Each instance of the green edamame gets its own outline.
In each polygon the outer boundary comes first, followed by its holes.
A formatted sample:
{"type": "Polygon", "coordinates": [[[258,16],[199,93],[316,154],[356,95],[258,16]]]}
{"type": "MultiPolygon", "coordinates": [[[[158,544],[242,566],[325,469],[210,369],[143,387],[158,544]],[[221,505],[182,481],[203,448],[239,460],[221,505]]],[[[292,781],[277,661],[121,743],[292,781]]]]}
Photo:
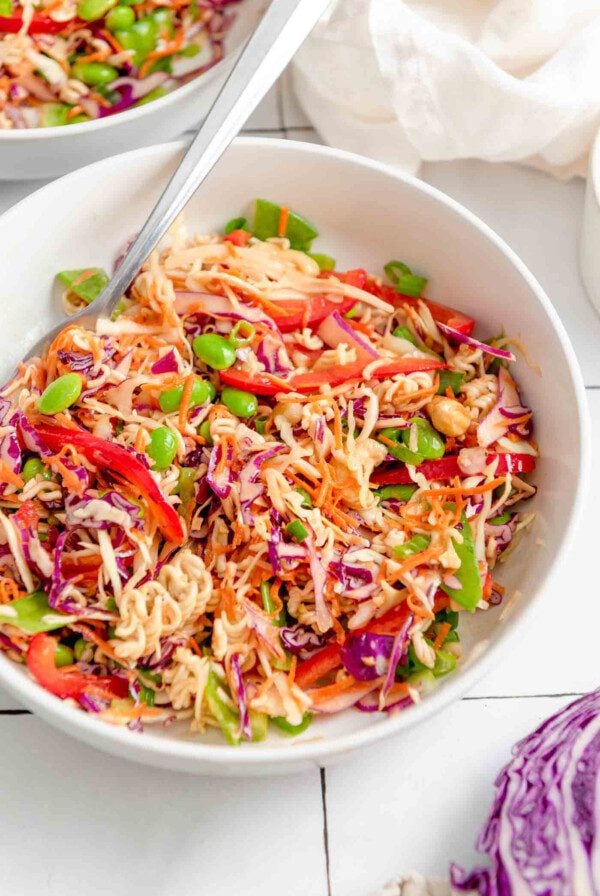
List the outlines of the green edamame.
{"type": "Polygon", "coordinates": [[[49,480],[52,478],[52,472],[46,468],[39,458],[29,458],[25,463],[21,472],[21,476],[24,482],[26,483],[40,474],[44,480],[49,480]]]}
{"type": "Polygon", "coordinates": [[[42,414],[53,415],[65,410],[77,401],[81,393],[83,384],[81,376],[77,373],[63,374],[47,386],[38,401],[38,409],[42,414]]]}
{"type": "Polygon", "coordinates": [[[147,448],[147,453],[154,461],[154,468],[161,471],[167,469],[171,464],[177,452],[177,439],[174,433],[167,427],[164,426],[154,429],[150,437],[150,442],[147,448]]]}
{"type": "MultiPolygon", "coordinates": [[[[201,405],[210,400],[214,397],[215,392],[212,384],[205,380],[199,378],[195,380],[190,397],[189,407],[192,408],[201,405]]],[[[159,405],[164,414],[172,413],[178,410],[180,405],[184,387],[183,385],[163,391],[159,396],[159,405]]]]}
{"type": "Polygon", "coordinates": [[[131,27],[135,21],[135,12],[129,6],[117,6],[110,10],[106,18],[106,25],[109,31],[114,32],[120,29],[126,29],[131,27]]]}
{"type": "Polygon", "coordinates": [[[225,387],[222,391],[222,400],[226,407],[235,415],[242,418],[248,418],[256,414],[258,409],[258,402],[256,396],[248,392],[230,387],[225,387]]]}
{"type": "Polygon", "coordinates": [[[79,0],[77,7],[77,16],[86,21],[93,21],[104,17],[113,7],[117,5],[117,0],[79,0]]]}
{"type": "Polygon", "coordinates": [[[234,345],[227,339],[217,334],[211,333],[207,333],[196,337],[193,341],[192,345],[195,355],[208,366],[216,370],[222,370],[230,368],[236,362],[236,350],[234,345]]]}
{"type": "Polygon", "coordinates": [[[116,68],[106,63],[98,62],[93,62],[81,63],[74,64],[71,70],[72,77],[90,86],[101,86],[109,84],[117,78],[119,74],[116,68]]]}
{"type": "Polygon", "coordinates": [[[66,645],[60,643],[56,645],[55,656],[55,663],[56,667],[61,667],[73,664],[74,660],[74,652],[66,645]]]}

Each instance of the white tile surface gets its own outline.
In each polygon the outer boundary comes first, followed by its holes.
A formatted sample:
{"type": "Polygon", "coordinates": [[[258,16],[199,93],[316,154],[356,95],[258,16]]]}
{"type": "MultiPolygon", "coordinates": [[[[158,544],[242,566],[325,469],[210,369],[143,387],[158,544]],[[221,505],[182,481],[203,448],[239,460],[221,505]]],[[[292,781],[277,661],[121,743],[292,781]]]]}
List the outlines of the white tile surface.
{"type": "MultiPolygon", "coordinates": [[[[19,708],[13,699],[0,691],[0,743],[5,771],[0,802],[2,896],[56,896],[76,889],[117,896],[159,893],[168,896],[225,896],[238,891],[251,896],[324,896],[327,892],[322,796],[318,773],[290,779],[206,780],[147,769],[109,757],[65,737],[29,715],[2,714],[19,708]]],[[[598,620],[592,561],[597,551],[595,509],[600,501],[600,468],[595,470],[582,524],[566,566],[549,589],[535,625],[503,666],[490,673],[466,698],[423,726],[326,771],[330,884],[332,896],[365,896],[401,870],[444,873],[451,858],[467,864],[476,858],[471,846],[491,801],[493,779],[515,741],[568,699],[541,695],[579,693],[597,685],[597,626],[583,626],[576,643],[564,645],[561,630],[565,601],[575,601],[585,617],[598,620]]],[[[587,301],[577,273],[576,245],[583,198],[582,183],[558,183],[529,169],[470,161],[426,165],[422,176],[476,212],[506,239],[539,279],[559,311],[575,345],[587,386],[600,386],[600,322],[587,301]]],[[[250,132],[320,143],[291,94],[287,72],[249,121],[250,132]]],[[[0,182],[0,213],[43,184],[0,182]]],[[[600,390],[588,390],[596,444],[600,438],[600,390]]]]}
{"type": "Polygon", "coordinates": [[[421,726],[378,746],[376,758],[366,752],[326,772],[326,796],[332,896],[367,896],[399,873],[414,870],[424,874],[445,874],[451,860],[470,868],[478,859],[472,846],[491,804],[494,778],[502,765],[508,760],[512,744],[567,701],[563,698],[524,698],[511,700],[461,701],[421,726]]]}
{"type": "Polygon", "coordinates": [[[2,870],[0,892],[5,896],[62,896],[67,893],[93,893],[99,896],[171,896],[229,896],[233,893],[262,896],[274,885],[290,896],[325,896],[327,887],[323,843],[322,809],[319,772],[285,779],[211,780],[149,769],[104,755],[61,734],[32,716],[0,717],[0,736],[4,769],[0,813],[2,870]],[[302,861],[291,865],[293,855],[302,855],[302,861]]]}

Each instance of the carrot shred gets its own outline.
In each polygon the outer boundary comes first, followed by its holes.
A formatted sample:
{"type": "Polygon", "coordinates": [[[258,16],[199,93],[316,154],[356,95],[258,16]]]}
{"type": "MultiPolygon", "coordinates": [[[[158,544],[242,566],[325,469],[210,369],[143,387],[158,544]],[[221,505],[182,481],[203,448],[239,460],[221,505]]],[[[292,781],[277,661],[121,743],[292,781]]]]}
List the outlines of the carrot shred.
{"type": "Polygon", "coordinates": [[[8,466],[4,461],[0,460],[0,482],[12,485],[17,488],[21,488],[25,485],[23,479],[8,466]]]}
{"type": "Polygon", "coordinates": [[[194,372],[191,372],[185,380],[179,408],[179,412],[178,421],[180,430],[185,430],[192,392],[194,384],[196,378],[194,372]]]}
{"type": "Polygon", "coordinates": [[[445,640],[451,629],[451,625],[446,622],[440,625],[438,632],[435,639],[433,643],[433,648],[437,651],[443,644],[445,640]]]}
{"type": "Polygon", "coordinates": [[[278,237],[283,238],[286,234],[289,219],[290,209],[284,206],[281,207],[278,225],[278,237]]]}

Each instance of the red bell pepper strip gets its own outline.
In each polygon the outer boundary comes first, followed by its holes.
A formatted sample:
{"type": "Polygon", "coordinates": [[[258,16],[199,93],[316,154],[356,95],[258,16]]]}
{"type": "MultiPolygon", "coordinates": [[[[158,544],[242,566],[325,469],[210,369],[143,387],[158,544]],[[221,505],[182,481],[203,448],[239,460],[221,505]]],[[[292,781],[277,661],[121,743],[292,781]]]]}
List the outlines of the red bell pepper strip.
{"type": "Polygon", "coordinates": [[[246,246],[252,234],[242,229],[237,229],[230,232],[230,233],[223,237],[223,242],[229,242],[236,246],[241,247],[246,246]]]}
{"type": "MultiPolygon", "coordinates": [[[[299,687],[306,689],[337,669],[342,664],[341,647],[336,641],[327,645],[309,658],[298,664],[295,675],[294,680],[299,687]]],[[[403,602],[390,610],[378,619],[372,620],[364,626],[351,632],[351,634],[361,634],[367,632],[394,636],[401,630],[412,614],[407,602],[403,602]]]]}
{"type": "Polygon", "coordinates": [[[145,465],[134,455],[121,446],[96,437],[82,430],[70,429],[42,424],[35,427],[36,431],[48,448],[57,453],[64,445],[71,445],[88,460],[100,469],[115,473],[127,480],[147,503],[165,539],[181,545],[185,539],[181,520],[175,509],[166,500],[145,465]]]}
{"type": "MultiPolygon", "coordinates": [[[[253,376],[234,368],[220,371],[221,380],[227,385],[259,395],[275,395],[281,392],[292,391],[307,393],[316,392],[323,385],[335,386],[362,376],[366,365],[363,361],[342,365],[334,365],[325,369],[298,374],[285,381],[285,385],[280,385],[260,375],[253,376]]],[[[399,374],[407,374],[419,371],[427,371],[445,368],[444,362],[431,358],[404,357],[388,361],[370,374],[370,378],[380,380],[399,374]]]]}
{"type": "MultiPolygon", "coordinates": [[[[42,16],[34,15],[26,33],[33,34],[55,34],[64,29],[66,22],[57,22],[50,18],[42,16]]],[[[7,16],[0,16],[0,33],[18,33],[23,26],[23,20],[21,14],[7,16]]]]}
{"type": "Polygon", "coordinates": [[[411,297],[399,292],[392,286],[377,283],[370,278],[363,288],[367,291],[377,296],[395,307],[401,307],[406,304],[413,308],[418,308],[419,301],[423,301],[430,311],[434,320],[450,327],[465,335],[470,335],[474,329],[475,323],[473,319],[450,307],[439,304],[428,299],[411,297]]]}
{"type": "Polygon", "coordinates": [[[304,326],[314,328],[319,324],[334,310],[343,315],[351,309],[356,303],[356,299],[346,298],[338,302],[320,295],[311,297],[308,302],[293,300],[279,303],[276,311],[272,305],[269,311],[269,315],[276,324],[281,332],[291,332],[304,326]]]}
{"type": "MultiPolygon", "coordinates": [[[[437,481],[451,479],[456,476],[465,477],[458,464],[458,455],[449,455],[440,459],[427,461],[416,467],[417,471],[422,474],[430,481],[437,481]]],[[[496,453],[492,452],[486,455],[486,463],[490,463],[498,458],[496,473],[500,475],[508,473],[529,473],[535,470],[536,458],[527,454],[496,453]]],[[[412,480],[405,465],[400,465],[381,470],[376,470],[371,478],[372,482],[378,485],[405,484],[411,484],[412,480]]]]}
{"type": "Polygon", "coordinates": [[[368,281],[368,273],[363,269],[358,269],[350,270],[346,272],[333,272],[334,275],[342,282],[360,289],[365,289],[368,281]]]}
{"type": "Polygon", "coordinates": [[[318,681],[337,668],[341,665],[341,646],[336,642],[327,645],[319,651],[311,656],[297,665],[294,681],[299,687],[305,689],[318,681]]]}
{"type": "Polygon", "coordinates": [[[108,692],[116,697],[123,698],[128,695],[128,683],[126,679],[111,675],[99,676],[59,668],[55,666],[56,639],[44,633],[39,633],[34,636],[29,643],[26,656],[26,662],[29,670],[33,676],[44,688],[62,699],[71,698],[76,699],[82,696],[91,688],[108,692]]]}

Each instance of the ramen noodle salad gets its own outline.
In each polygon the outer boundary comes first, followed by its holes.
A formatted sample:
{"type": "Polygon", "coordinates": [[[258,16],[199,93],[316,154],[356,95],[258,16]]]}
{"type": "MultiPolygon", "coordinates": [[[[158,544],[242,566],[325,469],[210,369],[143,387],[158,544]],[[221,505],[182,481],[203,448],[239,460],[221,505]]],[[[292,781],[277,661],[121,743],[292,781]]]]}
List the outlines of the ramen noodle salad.
{"type": "MultiPolygon", "coordinates": [[[[258,199],[252,223],[237,217],[218,235],[188,237],[178,233],[149,259],[110,320],[99,320],[94,332],[68,324],[43,357],[30,358],[0,392],[0,647],[44,688],[79,709],[131,729],[185,719],[195,732],[218,728],[228,743],[263,739],[270,724],[286,735],[300,734],[318,716],[353,708],[365,712],[404,712],[460,662],[460,620],[503,600],[495,568],[533,518],[522,503],[536,492],[526,475],[534,471],[538,452],[532,433],[532,411],[523,404],[511,372],[511,339],[500,333],[484,341],[473,336],[476,321],[462,312],[421,297],[426,281],[399,260],[385,266],[385,280],[360,268],[339,271],[333,258],[310,252],[316,231],[300,214],[258,199]]],[[[101,268],[61,271],[65,306],[72,311],[94,300],[109,279],[101,268]]]]}
{"type": "Polygon", "coordinates": [[[224,57],[224,40],[233,20],[232,10],[240,0],[83,0],[0,0],[0,130],[64,126],[106,117],[156,100],[217,64],[224,57]]]}

